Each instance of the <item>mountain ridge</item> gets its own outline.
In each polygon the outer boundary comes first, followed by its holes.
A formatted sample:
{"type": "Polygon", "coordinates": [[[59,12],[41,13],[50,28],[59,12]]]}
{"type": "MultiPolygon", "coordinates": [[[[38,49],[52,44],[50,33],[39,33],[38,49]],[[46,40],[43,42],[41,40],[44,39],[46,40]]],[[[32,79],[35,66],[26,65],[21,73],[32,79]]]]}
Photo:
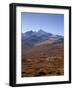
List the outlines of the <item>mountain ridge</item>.
{"type": "Polygon", "coordinates": [[[37,44],[46,40],[55,41],[59,40],[63,40],[65,38],[63,36],[59,35],[55,35],[51,33],[48,33],[41,29],[40,30],[36,32],[37,31],[33,31],[31,30],[26,32],[23,34],[22,32],[22,44],[24,45],[25,44],[29,47],[31,47],[37,44]]]}

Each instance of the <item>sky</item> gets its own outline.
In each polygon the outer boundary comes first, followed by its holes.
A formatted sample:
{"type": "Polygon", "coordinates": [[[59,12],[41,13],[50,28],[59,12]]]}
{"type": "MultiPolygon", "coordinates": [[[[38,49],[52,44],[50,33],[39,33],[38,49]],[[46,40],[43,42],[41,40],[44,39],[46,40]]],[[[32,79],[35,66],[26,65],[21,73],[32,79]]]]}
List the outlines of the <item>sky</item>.
{"type": "Polygon", "coordinates": [[[22,33],[24,33],[31,30],[33,31],[37,31],[41,29],[45,31],[46,32],[51,33],[56,35],[60,35],[64,36],[64,14],[56,14],[42,13],[36,13],[26,12],[22,12],[21,15],[21,27],[22,33]]]}

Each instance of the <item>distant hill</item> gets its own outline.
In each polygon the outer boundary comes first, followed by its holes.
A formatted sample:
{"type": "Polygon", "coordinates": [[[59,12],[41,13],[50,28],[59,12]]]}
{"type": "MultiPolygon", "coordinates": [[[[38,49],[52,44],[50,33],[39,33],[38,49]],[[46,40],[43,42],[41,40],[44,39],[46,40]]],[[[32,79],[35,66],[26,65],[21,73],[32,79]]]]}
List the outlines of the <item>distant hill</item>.
{"type": "Polygon", "coordinates": [[[44,42],[41,44],[35,46],[26,53],[25,56],[27,58],[47,58],[49,56],[55,56],[59,55],[59,56],[63,55],[64,49],[64,43],[60,41],[58,44],[58,42],[52,43],[49,44],[48,41],[44,44],[44,42]]]}

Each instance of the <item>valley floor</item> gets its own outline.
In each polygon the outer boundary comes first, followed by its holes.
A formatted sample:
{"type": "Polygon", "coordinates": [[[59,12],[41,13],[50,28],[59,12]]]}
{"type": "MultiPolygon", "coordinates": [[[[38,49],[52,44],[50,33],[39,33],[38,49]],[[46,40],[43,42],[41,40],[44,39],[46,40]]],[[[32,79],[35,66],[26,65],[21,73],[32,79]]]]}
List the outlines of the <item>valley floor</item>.
{"type": "Polygon", "coordinates": [[[64,62],[63,57],[58,57],[60,56],[56,57],[50,57],[44,58],[32,59],[34,58],[25,60],[22,61],[22,77],[27,77],[32,76],[30,77],[37,76],[52,76],[57,75],[55,76],[60,75],[64,75],[64,62]]]}

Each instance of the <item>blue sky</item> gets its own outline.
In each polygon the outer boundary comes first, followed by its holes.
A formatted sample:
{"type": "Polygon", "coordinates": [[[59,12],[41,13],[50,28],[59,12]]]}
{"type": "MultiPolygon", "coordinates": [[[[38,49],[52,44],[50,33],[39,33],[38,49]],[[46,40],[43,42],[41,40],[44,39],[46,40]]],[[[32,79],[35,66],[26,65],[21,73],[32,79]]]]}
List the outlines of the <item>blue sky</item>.
{"type": "Polygon", "coordinates": [[[55,14],[41,13],[36,13],[22,12],[21,15],[21,23],[22,33],[24,33],[31,30],[33,31],[37,31],[41,29],[45,31],[50,33],[64,36],[64,14],[55,14]]]}

